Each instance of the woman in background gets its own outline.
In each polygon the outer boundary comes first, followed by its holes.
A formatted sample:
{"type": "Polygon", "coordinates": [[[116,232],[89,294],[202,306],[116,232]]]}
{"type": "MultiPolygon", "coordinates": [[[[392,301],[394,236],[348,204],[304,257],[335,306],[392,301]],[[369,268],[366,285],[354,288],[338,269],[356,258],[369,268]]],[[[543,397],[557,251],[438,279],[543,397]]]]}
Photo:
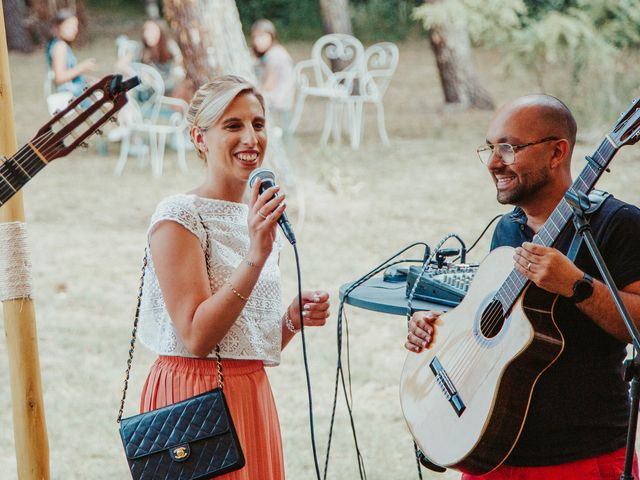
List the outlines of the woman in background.
{"type": "Polygon", "coordinates": [[[275,121],[287,135],[289,123],[289,115],[293,104],[295,89],[292,58],[278,40],[274,24],[270,20],[262,19],[255,22],[251,29],[251,41],[252,49],[259,61],[258,76],[260,83],[260,88],[264,95],[270,112],[275,117],[275,121]]]}
{"type": "Polygon", "coordinates": [[[154,67],[161,75],[164,82],[165,90],[165,95],[185,100],[187,103],[191,98],[194,90],[190,83],[185,77],[185,72],[183,66],[182,54],[176,42],[170,38],[167,28],[163,22],[151,19],[144,22],[142,38],[143,47],[141,55],[141,62],[154,67]]]}
{"type": "Polygon", "coordinates": [[[54,37],[47,46],[46,51],[47,62],[53,73],[53,78],[56,92],[69,92],[75,97],[79,96],[88,84],[84,75],[90,72],[95,71],[97,67],[95,59],[91,58],[79,63],[74,54],[71,45],[78,35],[79,22],[77,17],[68,9],[60,9],[54,18],[54,37]]]}

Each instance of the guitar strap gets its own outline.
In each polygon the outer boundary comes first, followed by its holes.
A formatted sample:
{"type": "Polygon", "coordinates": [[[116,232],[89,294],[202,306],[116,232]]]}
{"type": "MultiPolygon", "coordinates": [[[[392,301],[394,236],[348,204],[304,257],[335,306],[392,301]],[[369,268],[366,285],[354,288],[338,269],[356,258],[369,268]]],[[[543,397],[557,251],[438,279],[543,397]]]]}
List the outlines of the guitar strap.
{"type": "MultiPolygon", "coordinates": [[[[611,196],[610,193],[600,190],[595,189],[590,192],[589,196],[590,206],[585,213],[589,216],[596,212],[603,205],[607,198],[611,196]]],[[[572,239],[569,249],[566,256],[573,262],[574,262],[583,240],[581,235],[575,232],[572,239]]]]}

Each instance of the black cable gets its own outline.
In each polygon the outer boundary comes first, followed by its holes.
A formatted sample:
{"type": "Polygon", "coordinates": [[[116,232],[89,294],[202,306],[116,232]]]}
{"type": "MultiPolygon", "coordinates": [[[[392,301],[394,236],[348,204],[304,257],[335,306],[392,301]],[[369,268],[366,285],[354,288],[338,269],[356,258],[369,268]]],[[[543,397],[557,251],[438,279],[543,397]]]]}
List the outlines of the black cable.
{"type": "Polygon", "coordinates": [[[419,457],[419,451],[416,443],[414,440],[413,444],[415,457],[417,466],[418,476],[419,480],[423,480],[421,465],[419,457]]]}
{"type": "Polygon", "coordinates": [[[503,216],[503,214],[499,214],[492,218],[491,220],[486,226],[471,246],[471,247],[467,249],[467,253],[471,251],[476,245],[479,241],[484,235],[489,228],[495,221],[503,216]]]}
{"type": "Polygon", "coordinates": [[[356,288],[371,278],[385,269],[398,263],[413,262],[423,262],[425,259],[415,260],[408,260],[404,259],[393,262],[391,261],[408,250],[418,245],[423,245],[427,250],[429,247],[425,242],[415,242],[399,251],[351,284],[345,291],[339,305],[338,311],[337,328],[337,362],[334,395],[325,461],[323,478],[327,479],[328,465],[334,424],[337,405],[337,398],[339,385],[342,384],[342,388],[344,395],[354,439],[360,477],[362,480],[366,479],[366,472],[362,455],[358,443],[352,407],[353,399],[352,395],[347,393],[347,382],[349,385],[349,392],[351,392],[351,376],[349,348],[348,322],[344,314],[347,335],[346,339],[347,353],[347,371],[348,383],[345,379],[344,372],[342,366],[342,324],[344,305],[349,294],[356,288]]]}
{"type": "MultiPolygon", "coordinates": [[[[489,223],[488,223],[469,249],[467,249],[466,253],[468,254],[476,245],[484,235],[489,228],[495,221],[503,216],[503,214],[499,214],[492,218],[489,223]]],[[[461,257],[457,256],[459,257],[454,258],[452,262],[453,263],[454,263],[461,257]]]]}
{"type": "Polygon", "coordinates": [[[295,242],[293,248],[295,256],[297,275],[298,300],[301,338],[307,387],[309,412],[310,433],[312,446],[312,450],[317,480],[321,479],[315,439],[314,419],[313,415],[312,392],[307,355],[303,316],[301,271],[300,267],[298,251],[295,242]]]}

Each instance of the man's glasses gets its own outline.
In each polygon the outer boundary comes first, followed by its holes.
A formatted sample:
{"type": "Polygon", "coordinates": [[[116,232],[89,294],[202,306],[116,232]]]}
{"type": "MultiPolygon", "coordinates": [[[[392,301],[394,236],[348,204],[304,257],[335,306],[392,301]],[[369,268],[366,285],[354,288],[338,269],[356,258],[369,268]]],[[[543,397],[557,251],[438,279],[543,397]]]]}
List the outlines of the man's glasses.
{"type": "Polygon", "coordinates": [[[559,140],[559,137],[546,137],[541,140],[520,145],[512,145],[508,143],[489,144],[483,145],[477,148],[477,154],[483,164],[488,165],[493,154],[496,154],[501,160],[504,165],[512,165],[515,161],[515,154],[520,150],[529,146],[543,143],[554,140],[559,140]]]}

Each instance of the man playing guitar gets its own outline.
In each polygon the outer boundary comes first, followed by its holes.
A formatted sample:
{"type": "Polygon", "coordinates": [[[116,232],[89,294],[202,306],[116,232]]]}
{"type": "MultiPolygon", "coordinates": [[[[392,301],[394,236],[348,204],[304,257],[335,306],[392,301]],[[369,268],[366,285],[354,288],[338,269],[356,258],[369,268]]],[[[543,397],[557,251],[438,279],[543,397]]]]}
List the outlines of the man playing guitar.
{"type": "MultiPolygon", "coordinates": [[[[463,480],[515,480],[618,479],[623,470],[629,405],[627,384],[622,377],[622,364],[630,338],[623,321],[585,245],[581,245],[574,263],[566,255],[575,232],[573,224],[560,236],[555,249],[535,244],[531,240],[551,214],[572,184],[570,161],[576,137],[576,122],[565,104],[549,95],[528,95],[506,104],[494,115],[487,133],[487,144],[478,148],[478,154],[487,167],[496,187],[498,203],[515,205],[513,212],[503,216],[494,232],[491,248],[507,245],[516,248],[514,256],[515,268],[538,287],[560,296],[555,307],[554,318],[564,338],[564,349],[557,360],[540,377],[533,391],[527,417],[518,440],[504,464],[481,477],[463,474],[463,480]]],[[[640,250],[635,242],[640,236],[640,210],[610,196],[589,218],[595,239],[618,287],[625,304],[636,324],[640,326],[640,250]]],[[[436,341],[438,312],[417,312],[412,317],[405,347],[412,352],[420,352],[436,341]]],[[[634,463],[634,476],[638,479],[637,459],[634,463]]]]}

